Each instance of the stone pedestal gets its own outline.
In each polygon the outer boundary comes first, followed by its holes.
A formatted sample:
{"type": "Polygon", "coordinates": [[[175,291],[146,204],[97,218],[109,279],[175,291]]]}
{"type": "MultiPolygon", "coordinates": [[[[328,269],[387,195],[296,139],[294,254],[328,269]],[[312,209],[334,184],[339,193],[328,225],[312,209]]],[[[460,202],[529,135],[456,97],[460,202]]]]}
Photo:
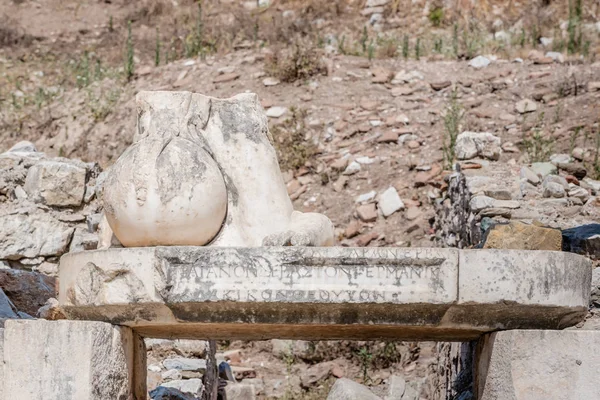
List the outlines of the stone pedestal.
{"type": "Polygon", "coordinates": [[[480,339],[478,349],[475,384],[475,391],[478,400],[572,400],[577,399],[600,400],[600,385],[598,379],[600,368],[600,331],[580,331],[514,330],[489,334],[480,339]]]}
{"type": "Polygon", "coordinates": [[[146,400],[145,368],[145,348],[142,340],[129,328],[114,326],[101,322],[27,320],[7,320],[3,332],[2,351],[0,355],[4,360],[3,377],[0,383],[0,399],[29,400],[35,399],[54,400],[146,400]]]}
{"type": "Polygon", "coordinates": [[[211,247],[168,247],[126,248],[74,253],[61,257],[59,302],[70,319],[97,320],[129,326],[142,336],[159,337],[248,339],[293,338],[312,340],[345,339],[445,340],[464,341],[475,339],[484,333],[500,329],[561,329],[578,323],[585,315],[590,294],[591,264],[586,258],[568,253],[541,251],[381,248],[301,247],[218,248],[211,247]]]}

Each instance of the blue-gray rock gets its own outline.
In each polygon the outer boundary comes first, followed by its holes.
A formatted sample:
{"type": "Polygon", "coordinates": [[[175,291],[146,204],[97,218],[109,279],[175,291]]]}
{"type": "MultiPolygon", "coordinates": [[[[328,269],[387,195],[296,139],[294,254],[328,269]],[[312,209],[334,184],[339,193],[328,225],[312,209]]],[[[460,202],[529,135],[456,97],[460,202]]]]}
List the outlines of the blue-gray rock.
{"type": "Polygon", "coordinates": [[[152,400],[198,400],[198,398],[188,393],[184,393],[179,390],[174,388],[170,388],[162,386],[160,386],[153,390],[149,393],[152,400]]]}
{"type": "Polygon", "coordinates": [[[568,229],[562,230],[563,242],[563,251],[566,251],[590,256],[597,259],[600,254],[600,224],[596,223],[592,224],[584,225],[568,229]]]}

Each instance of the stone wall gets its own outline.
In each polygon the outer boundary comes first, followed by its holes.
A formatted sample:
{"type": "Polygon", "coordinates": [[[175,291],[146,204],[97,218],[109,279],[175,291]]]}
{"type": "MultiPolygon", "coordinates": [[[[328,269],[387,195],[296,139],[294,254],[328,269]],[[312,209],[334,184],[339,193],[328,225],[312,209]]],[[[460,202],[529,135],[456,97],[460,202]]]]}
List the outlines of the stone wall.
{"type": "Polygon", "coordinates": [[[97,163],[86,163],[76,160],[48,157],[35,149],[34,145],[28,142],[21,142],[0,156],[0,288],[8,298],[14,309],[30,316],[35,316],[38,308],[50,298],[56,297],[55,279],[57,275],[59,257],[68,252],[95,249],[98,241],[96,231],[100,218],[100,208],[96,198],[97,183],[101,170],[97,163]]]}

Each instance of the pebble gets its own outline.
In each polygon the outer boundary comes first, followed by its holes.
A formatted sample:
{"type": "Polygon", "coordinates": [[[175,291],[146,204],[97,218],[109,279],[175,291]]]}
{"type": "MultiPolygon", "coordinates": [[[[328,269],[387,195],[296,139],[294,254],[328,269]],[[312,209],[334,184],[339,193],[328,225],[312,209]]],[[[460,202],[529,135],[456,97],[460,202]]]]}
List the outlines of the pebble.
{"type": "Polygon", "coordinates": [[[377,192],[373,190],[372,191],[362,194],[357,197],[355,201],[357,203],[364,203],[369,202],[374,199],[377,194],[377,192]]]}
{"type": "Polygon", "coordinates": [[[529,167],[523,166],[520,171],[520,178],[525,180],[529,183],[533,185],[537,185],[540,183],[540,179],[537,173],[529,167]]]}
{"type": "Polygon", "coordinates": [[[474,58],[467,64],[471,67],[476,68],[474,69],[479,69],[487,67],[491,62],[487,57],[482,56],[478,56],[474,58]]]}
{"type": "Polygon", "coordinates": [[[515,104],[515,109],[518,113],[523,114],[533,112],[537,110],[537,106],[535,102],[535,101],[528,99],[523,99],[515,104]]]}
{"type": "Polygon", "coordinates": [[[565,197],[565,189],[561,184],[554,182],[548,182],[544,184],[543,197],[546,198],[561,198],[565,197]]]}
{"type": "Polygon", "coordinates": [[[419,208],[417,207],[409,207],[406,212],[406,215],[405,215],[408,220],[414,220],[418,218],[421,214],[421,212],[419,208]]]}
{"type": "Polygon", "coordinates": [[[287,112],[287,108],[286,107],[278,106],[273,106],[275,107],[270,107],[266,112],[267,117],[274,118],[278,118],[282,116],[287,112]]]}
{"type": "Polygon", "coordinates": [[[357,214],[360,219],[364,222],[372,222],[376,220],[378,215],[377,212],[376,207],[374,203],[372,203],[368,204],[362,205],[357,208],[357,214]]]}
{"type": "Polygon", "coordinates": [[[263,85],[268,87],[271,86],[275,86],[279,84],[281,82],[276,78],[272,77],[268,77],[264,79],[263,80],[263,85]]]}

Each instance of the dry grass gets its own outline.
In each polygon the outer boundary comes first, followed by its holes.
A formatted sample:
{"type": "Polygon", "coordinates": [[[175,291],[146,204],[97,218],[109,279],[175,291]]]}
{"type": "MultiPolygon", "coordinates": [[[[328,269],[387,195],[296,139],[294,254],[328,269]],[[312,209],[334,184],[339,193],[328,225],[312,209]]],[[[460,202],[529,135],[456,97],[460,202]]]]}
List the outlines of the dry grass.
{"type": "Polygon", "coordinates": [[[278,49],[266,57],[265,62],[265,71],[270,75],[276,77],[284,82],[292,82],[309,78],[316,75],[327,73],[327,69],[323,61],[321,52],[309,42],[299,41],[292,48],[282,49],[278,49]]]}
{"type": "Polygon", "coordinates": [[[280,167],[283,171],[296,170],[304,166],[317,151],[316,147],[313,143],[306,140],[306,128],[305,123],[306,111],[293,108],[290,110],[292,115],[283,124],[273,127],[272,133],[280,167]]]}

